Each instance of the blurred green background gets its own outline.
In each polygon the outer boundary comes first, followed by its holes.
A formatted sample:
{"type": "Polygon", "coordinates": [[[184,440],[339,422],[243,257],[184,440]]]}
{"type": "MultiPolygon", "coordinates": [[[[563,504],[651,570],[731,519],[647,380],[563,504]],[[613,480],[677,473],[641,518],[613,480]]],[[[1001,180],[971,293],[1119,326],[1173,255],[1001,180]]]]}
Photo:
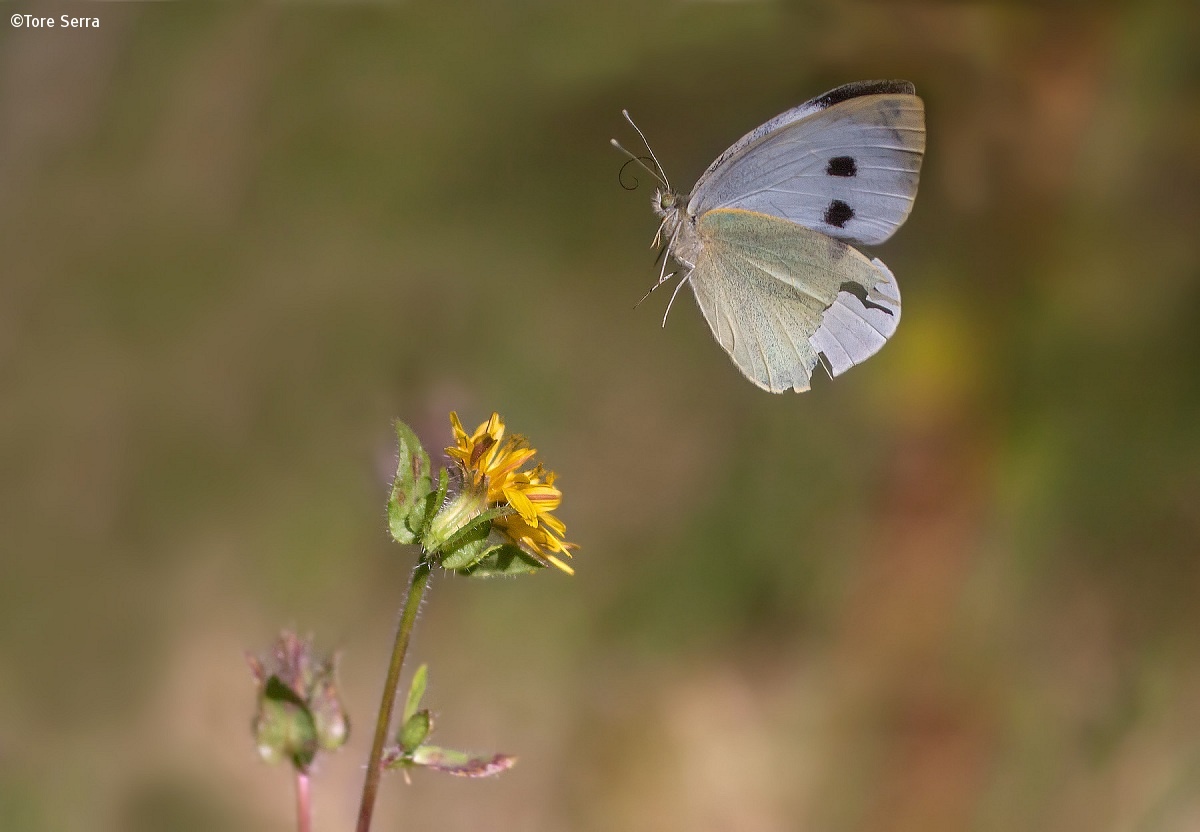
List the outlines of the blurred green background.
{"type": "Polygon", "coordinates": [[[441,743],[518,754],[520,765],[495,781],[466,782],[426,773],[386,781],[376,829],[616,832],[691,830],[1190,830],[1200,828],[1200,604],[1200,8],[1194,2],[1008,3],[181,4],[6,5],[5,12],[98,14],[99,30],[0,29],[0,829],[19,830],[285,830],[293,827],[290,776],[257,760],[248,729],[254,690],[242,656],[290,624],[344,655],[341,678],[356,733],[316,776],[316,829],[350,829],[395,618],[414,554],[386,540],[383,507],[398,415],[435,450],[447,444],[449,409],[473,427],[497,409],[559,474],[578,575],[484,582],[436,576],[410,659],[428,662],[441,743]],[[891,344],[867,364],[804,395],[767,395],[740,377],[684,292],[662,331],[663,294],[631,309],[654,278],[649,187],[623,192],[610,136],[636,144],[619,111],[628,106],[676,183],[686,188],[720,151],[766,118],[843,82],[872,78],[910,78],[927,104],[929,138],[920,194],[906,227],[878,250],[902,285],[905,319],[891,344]]]}

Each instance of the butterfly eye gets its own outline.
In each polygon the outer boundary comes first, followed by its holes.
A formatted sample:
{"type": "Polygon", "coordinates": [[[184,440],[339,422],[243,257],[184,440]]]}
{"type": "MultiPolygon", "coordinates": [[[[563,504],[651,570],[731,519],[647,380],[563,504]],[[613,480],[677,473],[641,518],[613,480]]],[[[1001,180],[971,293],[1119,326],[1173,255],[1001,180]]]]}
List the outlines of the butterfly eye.
{"type": "Polygon", "coordinates": [[[676,195],[670,192],[660,192],[659,197],[659,203],[661,208],[665,211],[671,210],[675,207],[677,198],[676,195]]]}

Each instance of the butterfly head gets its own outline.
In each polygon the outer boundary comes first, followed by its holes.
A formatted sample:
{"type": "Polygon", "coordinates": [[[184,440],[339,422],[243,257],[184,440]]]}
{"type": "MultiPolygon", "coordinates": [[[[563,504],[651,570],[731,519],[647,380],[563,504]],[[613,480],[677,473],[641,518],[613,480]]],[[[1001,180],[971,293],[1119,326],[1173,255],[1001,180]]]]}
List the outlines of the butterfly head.
{"type": "Polygon", "coordinates": [[[653,245],[664,244],[667,256],[672,258],[689,269],[694,268],[699,252],[700,240],[695,231],[694,220],[688,214],[688,197],[677,193],[669,189],[658,189],[653,197],[652,206],[654,213],[663,218],[653,245]]]}
{"type": "Polygon", "coordinates": [[[652,199],[652,206],[654,213],[661,217],[666,217],[671,214],[676,212],[681,204],[681,200],[677,194],[669,190],[658,188],[655,192],[652,199]]]}

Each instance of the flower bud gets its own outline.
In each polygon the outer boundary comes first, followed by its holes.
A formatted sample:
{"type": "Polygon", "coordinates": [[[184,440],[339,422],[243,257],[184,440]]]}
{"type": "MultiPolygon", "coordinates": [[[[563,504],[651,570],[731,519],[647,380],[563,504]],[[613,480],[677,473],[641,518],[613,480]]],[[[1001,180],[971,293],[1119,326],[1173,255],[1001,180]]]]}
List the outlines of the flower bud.
{"type": "Polygon", "coordinates": [[[258,687],[258,702],[252,730],[261,757],[272,764],[288,759],[299,771],[308,771],[318,750],[332,751],[341,747],[348,737],[348,721],[337,691],[336,678],[336,657],[316,656],[310,640],[303,639],[285,629],[271,648],[269,655],[263,660],[247,654],[247,660],[258,687]]]}

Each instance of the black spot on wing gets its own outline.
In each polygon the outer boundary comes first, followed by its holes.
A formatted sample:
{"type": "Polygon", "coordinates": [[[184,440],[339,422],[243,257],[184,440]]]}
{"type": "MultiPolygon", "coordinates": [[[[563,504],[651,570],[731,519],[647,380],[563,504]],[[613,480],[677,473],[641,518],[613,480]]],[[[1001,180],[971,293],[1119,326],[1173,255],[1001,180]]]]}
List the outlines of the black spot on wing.
{"type": "Polygon", "coordinates": [[[846,177],[854,177],[857,173],[857,167],[855,159],[849,156],[838,156],[830,159],[827,165],[826,174],[831,176],[846,177]]]}
{"type": "Polygon", "coordinates": [[[839,287],[839,292],[846,292],[854,296],[868,309],[877,309],[883,311],[889,315],[894,315],[893,310],[869,300],[867,289],[859,283],[850,281],[842,283],[839,287]]]}
{"type": "Polygon", "coordinates": [[[888,80],[886,81],[864,81],[847,84],[830,91],[813,100],[812,104],[821,110],[851,99],[867,95],[898,94],[915,94],[915,87],[910,81],[888,80]]]}
{"type": "Polygon", "coordinates": [[[828,224],[840,228],[844,228],[845,224],[856,215],[854,211],[846,202],[834,199],[829,205],[824,214],[824,221],[828,224]]]}

